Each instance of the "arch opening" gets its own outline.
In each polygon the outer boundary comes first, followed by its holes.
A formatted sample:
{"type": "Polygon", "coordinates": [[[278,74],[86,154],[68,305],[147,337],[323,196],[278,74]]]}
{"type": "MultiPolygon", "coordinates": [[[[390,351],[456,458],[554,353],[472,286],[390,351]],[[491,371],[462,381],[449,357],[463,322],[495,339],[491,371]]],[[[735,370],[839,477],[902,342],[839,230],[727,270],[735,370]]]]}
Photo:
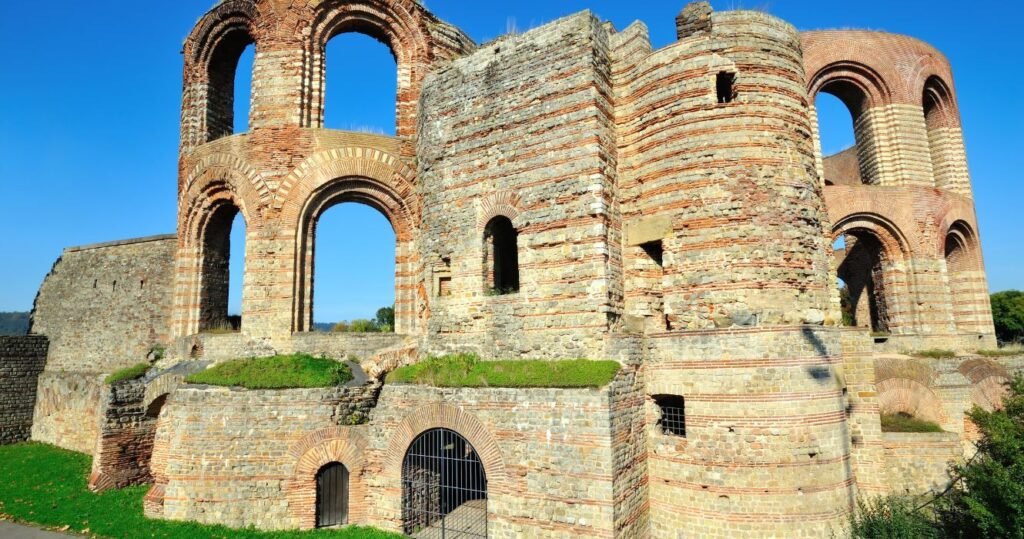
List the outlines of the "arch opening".
{"type": "Polygon", "coordinates": [[[815,97],[815,112],[817,119],[818,149],[822,159],[822,172],[825,185],[857,185],[878,183],[869,161],[874,145],[871,122],[867,111],[870,107],[870,97],[860,86],[850,81],[839,79],[824,84],[815,97]]]}
{"type": "Polygon", "coordinates": [[[322,467],[316,474],[316,528],[327,528],[341,526],[348,524],[349,518],[349,498],[350,494],[349,485],[349,470],[342,464],[338,462],[331,462],[322,467]]]}
{"type": "Polygon", "coordinates": [[[395,136],[398,77],[396,56],[381,34],[370,27],[355,26],[332,35],[324,49],[323,98],[321,103],[323,127],[328,128],[395,136]]]}
{"type": "Polygon", "coordinates": [[[386,215],[379,209],[365,203],[351,202],[340,202],[324,210],[313,225],[313,288],[311,298],[314,324],[317,329],[361,333],[371,332],[390,333],[395,331],[394,309],[396,292],[397,243],[394,230],[386,215]]]}
{"type": "Polygon", "coordinates": [[[944,241],[944,257],[950,295],[952,300],[954,323],[959,331],[969,331],[973,329],[968,320],[975,314],[971,307],[973,288],[971,272],[975,270],[974,255],[974,244],[973,235],[970,229],[965,223],[958,221],[951,226],[944,241]]]}
{"type": "Polygon", "coordinates": [[[842,258],[838,265],[837,279],[843,285],[840,289],[841,303],[845,294],[844,324],[856,327],[865,327],[876,333],[889,333],[891,329],[886,269],[887,262],[885,249],[881,241],[873,234],[859,229],[845,232],[842,252],[836,251],[842,258]]]}
{"type": "Polygon", "coordinates": [[[199,324],[199,332],[236,332],[241,330],[242,286],[245,270],[245,248],[246,222],[237,207],[229,203],[221,203],[211,210],[203,231],[202,242],[199,324]]]}
{"type": "Polygon", "coordinates": [[[487,476],[481,460],[474,447],[460,434],[449,429],[437,428],[422,432],[408,447],[402,462],[402,508],[403,532],[408,535],[427,537],[487,537],[487,476]]]}
{"type": "Polygon", "coordinates": [[[211,141],[233,134],[240,126],[242,131],[247,130],[249,101],[251,96],[252,69],[255,53],[254,40],[246,28],[241,26],[231,27],[221,34],[214,45],[206,64],[206,119],[207,141],[211,141]],[[238,114],[242,121],[236,121],[236,110],[243,111],[244,115],[238,114]],[[240,105],[236,109],[236,98],[240,105]],[[245,99],[238,99],[239,95],[245,99]]]}
{"type": "Polygon", "coordinates": [[[953,136],[949,128],[955,127],[951,90],[942,79],[936,76],[930,76],[925,82],[922,99],[922,106],[927,132],[928,143],[934,178],[936,188],[949,187],[952,182],[953,169],[953,157],[949,154],[952,150],[953,136]]]}
{"type": "Polygon", "coordinates": [[[510,219],[504,216],[496,216],[487,223],[484,232],[484,264],[486,292],[496,295],[512,294],[518,292],[520,288],[519,259],[518,248],[518,232],[510,219]]]}

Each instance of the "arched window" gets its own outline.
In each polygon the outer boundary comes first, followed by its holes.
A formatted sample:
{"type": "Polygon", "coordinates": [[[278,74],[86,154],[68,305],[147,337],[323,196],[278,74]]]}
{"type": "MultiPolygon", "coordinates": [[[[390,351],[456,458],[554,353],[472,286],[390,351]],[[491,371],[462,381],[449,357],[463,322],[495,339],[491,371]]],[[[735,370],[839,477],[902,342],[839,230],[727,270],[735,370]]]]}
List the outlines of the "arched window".
{"type": "Polygon", "coordinates": [[[882,244],[874,235],[865,232],[853,231],[845,236],[845,250],[836,254],[842,257],[838,269],[838,278],[845,286],[845,293],[841,288],[840,293],[847,295],[850,321],[844,315],[844,320],[854,326],[870,328],[872,332],[889,333],[888,306],[885,287],[886,283],[884,272],[884,252],[882,244]]]}
{"type": "Polygon", "coordinates": [[[950,89],[939,77],[932,76],[926,82],[922,99],[922,106],[925,118],[930,154],[936,187],[947,187],[953,182],[953,178],[956,174],[953,149],[959,134],[952,129],[955,125],[952,109],[952,97],[950,89]]]}
{"type": "Polygon", "coordinates": [[[817,119],[819,147],[822,158],[825,185],[853,185],[878,183],[873,163],[874,143],[870,122],[866,113],[868,105],[867,97],[856,84],[837,79],[822,86],[815,100],[815,112],[817,119]]]}
{"type": "Polygon", "coordinates": [[[226,332],[241,331],[241,297],[245,252],[245,221],[238,209],[230,204],[220,204],[210,212],[202,238],[202,256],[199,330],[205,332],[226,332]],[[236,313],[230,314],[229,309],[236,313]]]}
{"type": "Polygon", "coordinates": [[[248,126],[248,112],[251,93],[252,69],[255,52],[253,40],[247,31],[241,27],[234,27],[221,35],[208,60],[207,69],[206,118],[207,140],[212,141],[232,134],[237,131],[246,131],[248,126]],[[236,110],[245,114],[239,114],[241,121],[236,121],[236,110]],[[236,96],[239,97],[241,111],[236,106],[236,96]]]}
{"type": "Polygon", "coordinates": [[[952,299],[954,320],[958,329],[966,331],[971,329],[970,319],[976,315],[972,303],[976,300],[972,272],[975,266],[973,258],[974,242],[974,237],[969,227],[964,222],[958,222],[951,226],[947,234],[944,247],[946,268],[950,294],[952,299]]]}
{"type": "Polygon", "coordinates": [[[371,36],[350,31],[331,37],[325,49],[325,61],[323,110],[323,126],[328,128],[388,135],[394,136],[396,127],[397,69],[395,56],[387,45],[371,36]]]}
{"type": "Polygon", "coordinates": [[[520,283],[518,249],[518,233],[510,219],[503,216],[497,216],[490,220],[484,230],[484,241],[486,284],[488,292],[499,295],[515,293],[519,291],[520,283]]]}
{"type": "Polygon", "coordinates": [[[349,470],[339,462],[334,462],[326,465],[319,470],[316,476],[316,528],[322,528],[340,526],[348,523],[349,500],[349,470]]]}
{"type": "Polygon", "coordinates": [[[365,204],[350,202],[335,205],[324,211],[315,224],[314,235],[313,318],[318,328],[327,330],[389,333],[395,331],[393,311],[396,295],[396,239],[395,232],[387,217],[375,208],[365,204]]]}
{"type": "Polygon", "coordinates": [[[487,477],[479,456],[472,445],[461,435],[448,429],[433,429],[421,433],[410,445],[402,462],[402,513],[404,534],[422,537],[487,537],[487,477]]]}
{"type": "Polygon", "coordinates": [[[157,419],[165,404],[168,397],[166,393],[159,396],[148,405],[145,414],[146,418],[153,419],[157,419]]]}

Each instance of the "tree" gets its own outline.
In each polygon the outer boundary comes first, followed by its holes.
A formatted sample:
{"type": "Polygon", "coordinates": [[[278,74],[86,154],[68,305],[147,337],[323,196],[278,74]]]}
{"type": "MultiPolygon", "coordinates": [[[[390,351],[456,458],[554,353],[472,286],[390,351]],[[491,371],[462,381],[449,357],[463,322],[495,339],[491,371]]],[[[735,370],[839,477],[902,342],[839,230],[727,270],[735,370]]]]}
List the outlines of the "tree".
{"type": "Polygon", "coordinates": [[[976,407],[967,414],[981,432],[977,455],[966,463],[952,466],[953,475],[957,478],[947,496],[938,502],[938,516],[946,537],[968,538],[983,537],[998,537],[1024,539],[1024,376],[1018,375],[1010,384],[1009,394],[1005,397],[1002,408],[990,412],[976,407]]]}
{"type": "Polygon", "coordinates": [[[395,315],[394,306],[389,307],[382,307],[377,311],[375,321],[377,327],[379,331],[389,333],[394,331],[395,323],[395,315]]]}
{"type": "Polygon", "coordinates": [[[1013,290],[991,294],[991,305],[997,338],[1002,342],[1018,342],[1024,340],[1024,292],[1013,290]]]}

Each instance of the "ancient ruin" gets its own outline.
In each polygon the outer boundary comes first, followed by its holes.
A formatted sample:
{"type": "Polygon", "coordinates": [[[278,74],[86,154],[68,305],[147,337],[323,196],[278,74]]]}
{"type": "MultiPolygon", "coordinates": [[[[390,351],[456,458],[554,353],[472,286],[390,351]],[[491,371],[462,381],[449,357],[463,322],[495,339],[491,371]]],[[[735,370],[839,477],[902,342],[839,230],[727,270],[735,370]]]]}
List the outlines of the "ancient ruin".
{"type": "Polygon", "coordinates": [[[713,12],[704,1],[687,5],[675,21],[679,40],[654,51],[642,22],[618,30],[587,11],[481,45],[433,15],[417,0],[224,0],[203,16],[185,41],[177,234],[67,249],[42,285],[35,304],[31,340],[0,340],[0,357],[21,373],[0,404],[14,434],[93,454],[93,489],[151,482],[145,510],[152,517],[274,529],[354,523],[414,534],[448,517],[463,537],[821,537],[841,528],[858,495],[942,487],[947,461],[963,455],[973,434],[963,412],[974,404],[994,407],[1019,360],[988,360],[971,354],[996,344],[951,67],[942,53],[911,37],[870,31],[803,31],[760,11],[713,12]],[[313,266],[318,218],[341,202],[363,202],[384,214],[395,230],[396,333],[363,335],[313,331],[313,266]],[[366,34],[388,45],[397,62],[397,137],[323,129],[325,43],[346,31],[366,34]],[[383,375],[396,367],[448,352],[475,352],[485,359],[615,359],[623,367],[604,389],[461,389],[384,383],[383,375]],[[368,384],[333,388],[260,391],[184,384],[186,374],[223,360],[292,352],[361,358],[368,384]],[[855,120],[856,148],[823,158],[813,98],[824,91],[844,101],[855,120]],[[227,322],[229,231],[239,212],[247,225],[241,331],[210,333],[227,322]],[[232,134],[235,67],[246,45],[256,45],[248,132],[232,134]],[[940,423],[943,434],[883,434],[879,411],[905,412],[940,423]],[[103,376],[148,358],[159,367],[140,379],[106,386],[103,376]],[[897,353],[934,348],[955,349],[963,357],[935,361],[897,353]],[[837,277],[848,285],[854,326],[843,326],[837,277]],[[431,467],[439,448],[460,456],[456,468],[431,467]],[[326,485],[338,485],[329,511],[322,507],[326,485]]]}

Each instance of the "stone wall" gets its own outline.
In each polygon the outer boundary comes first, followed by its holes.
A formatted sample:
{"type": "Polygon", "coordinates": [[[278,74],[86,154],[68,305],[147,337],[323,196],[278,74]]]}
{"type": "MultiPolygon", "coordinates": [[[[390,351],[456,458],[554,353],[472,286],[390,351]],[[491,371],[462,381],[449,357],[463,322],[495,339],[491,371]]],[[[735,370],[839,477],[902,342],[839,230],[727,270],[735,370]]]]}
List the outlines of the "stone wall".
{"type": "Polygon", "coordinates": [[[67,449],[90,454],[94,451],[99,430],[99,413],[101,406],[105,374],[52,371],[46,370],[39,377],[32,429],[32,440],[51,444],[67,449]]]}
{"type": "Polygon", "coordinates": [[[505,389],[444,389],[415,386],[385,386],[368,425],[349,426],[338,417],[339,404],[355,396],[338,389],[250,391],[184,385],[172,394],[158,422],[153,461],[155,484],[146,501],[148,516],[273,529],[313,526],[314,473],[332,460],[342,462],[351,472],[351,522],[401,530],[401,460],[416,435],[430,428],[449,428],[465,436],[481,456],[488,479],[489,534],[560,537],[613,537],[616,531],[645,527],[642,497],[625,486],[643,487],[642,473],[616,487],[616,473],[644,463],[639,452],[613,457],[613,447],[627,430],[613,438],[612,403],[635,400],[632,378],[621,378],[611,396],[609,390],[505,389]],[[615,499],[625,499],[629,514],[616,517],[615,499]]]}
{"type": "Polygon", "coordinates": [[[157,345],[170,346],[170,320],[175,244],[173,235],[152,237],[66,249],[42,284],[36,299],[32,316],[31,333],[48,336],[50,343],[47,371],[76,371],[94,373],[109,373],[139,362],[157,345]]]}
{"type": "Polygon", "coordinates": [[[615,189],[614,137],[608,33],[590,12],[582,12],[519,35],[505,37],[430,74],[425,82],[422,103],[424,111],[418,138],[419,181],[423,199],[422,248],[431,305],[427,331],[432,352],[454,347],[473,349],[488,357],[603,357],[603,335],[621,306],[620,264],[615,189]],[[510,219],[518,232],[519,291],[504,296],[489,290],[484,234],[490,219],[500,216],[510,219]],[[442,278],[448,281],[443,290],[438,284],[442,278]]]}
{"type": "Polygon", "coordinates": [[[949,465],[963,458],[959,434],[954,433],[883,433],[883,439],[887,476],[887,486],[893,493],[917,495],[928,493],[940,493],[950,484],[949,465]]]}
{"type": "Polygon", "coordinates": [[[33,412],[36,400],[37,380],[45,365],[48,342],[45,337],[33,336],[5,337],[0,335],[0,445],[29,440],[33,422],[33,412]]]}

